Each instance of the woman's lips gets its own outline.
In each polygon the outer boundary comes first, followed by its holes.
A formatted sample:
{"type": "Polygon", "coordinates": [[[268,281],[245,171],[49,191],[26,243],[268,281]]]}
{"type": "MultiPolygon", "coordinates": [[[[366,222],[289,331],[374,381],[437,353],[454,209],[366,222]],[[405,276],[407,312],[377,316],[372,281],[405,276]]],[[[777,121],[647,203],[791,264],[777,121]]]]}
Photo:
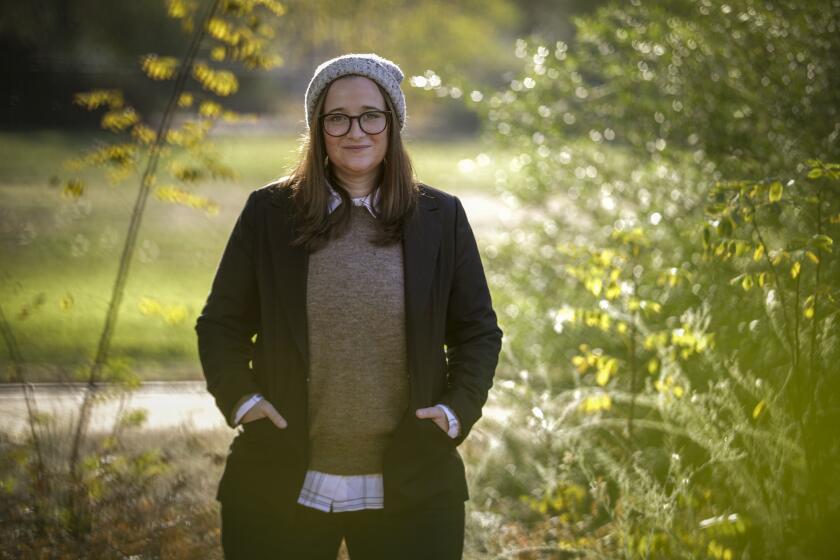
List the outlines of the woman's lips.
{"type": "Polygon", "coordinates": [[[353,150],[359,150],[364,149],[369,147],[370,146],[362,145],[352,145],[350,146],[344,146],[344,149],[353,150]]]}

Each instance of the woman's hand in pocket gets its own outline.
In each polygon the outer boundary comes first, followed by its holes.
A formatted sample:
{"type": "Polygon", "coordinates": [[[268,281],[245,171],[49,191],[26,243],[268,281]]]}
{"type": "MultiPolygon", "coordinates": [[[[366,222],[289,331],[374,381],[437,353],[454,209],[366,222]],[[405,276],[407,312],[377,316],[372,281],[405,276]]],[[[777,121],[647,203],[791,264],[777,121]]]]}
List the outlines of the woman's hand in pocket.
{"type": "Polygon", "coordinates": [[[267,417],[279,428],[283,429],[287,427],[287,422],[279,413],[267,399],[263,398],[256,404],[242,417],[241,422],[243,424],[263,418],[267,417]]]}
{"type": "Polygon", "coordinates": [[[431,407],[416,409],[416,417],[423,419],[432,419],[439,429],[441,429],[445,434],[449,429],[449,422],[444,411],[436,406],[431,407]]]}

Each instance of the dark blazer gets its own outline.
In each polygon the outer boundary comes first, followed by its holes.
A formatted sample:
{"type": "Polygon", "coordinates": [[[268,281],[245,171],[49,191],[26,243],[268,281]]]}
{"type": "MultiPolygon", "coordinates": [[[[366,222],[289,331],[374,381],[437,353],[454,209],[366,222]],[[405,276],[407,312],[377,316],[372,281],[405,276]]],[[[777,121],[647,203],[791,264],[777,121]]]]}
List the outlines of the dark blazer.
{"type": "MultiPolygon", "coordinates": [[[[235,404],[246,394],[260,391],[289,423],[281,430],[266,418],[246,423],[231,444],[216,497],[220,500],[256,500],[290,512],[296,502],[308,465],[307,385],[308,377],[308,349],[305,300],[309,254],[302,246],[292,247],[293,217],[289,190],[279,181],[251,192],[228,240],[205,305],[196,323],[199,354],[208,389],[231,428],[235,404]]],[[[457,449],[480,416],[495,374],[502,338],[474,236],[459,198],[422,184],[417,207],[403,235],[405,303],[410,403],[386,449],[383,463],[384,503],[386,510],[396,511],[431,503],[453,503],[469,499],[463,461],[457,449]],[[452,439],[430,419],[417,419],[415,409],[438,403],[447,404],[460,419],[460,435],[452,439]]]]}

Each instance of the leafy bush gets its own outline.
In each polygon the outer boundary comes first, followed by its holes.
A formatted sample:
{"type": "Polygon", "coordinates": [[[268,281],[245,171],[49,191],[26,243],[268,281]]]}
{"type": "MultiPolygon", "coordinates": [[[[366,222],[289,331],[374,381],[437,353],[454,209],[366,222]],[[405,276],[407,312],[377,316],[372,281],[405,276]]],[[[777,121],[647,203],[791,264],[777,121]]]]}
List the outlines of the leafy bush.
{"type": "Polygon", "coordinates": [[[80,477],[69,476],[65,462],[70,433],[51,419],[40,419],[38,444],[19,435],[0,433],[0,520],[0,558],[220,558],[217,503],[211,498],[223,463],[227,433],[177,431],[161,432],[128,430],[124,433],[92,435],[81,458],[80,477]]]}
{"type": "Polygon", "coordinates": [[[485,249],[496,304],[508,333],[498,397],[515,411],[496,454],[482,472],[486,509],[510,512],[532,535],[511,545],[483,544],[504,556],[565,554],[593,558],[821,558],[830,553],[830,531],[840,515],[837,426],[840,270],[834,247],[840,233],[840,87],[840,5],[836,2],[669,1],[653,3],[637,1],[614,4],[576,21],[577,39],[571,44],[534,38],[517,42],[516,53],[524,64],[504,91],[469,96],[487,122],[491,141],[516,155],[496,178],[501,195],[524,210],[526,218],[485,249]],[[533,516],[512,508],[513,499],[529,506],[533,516]]]}

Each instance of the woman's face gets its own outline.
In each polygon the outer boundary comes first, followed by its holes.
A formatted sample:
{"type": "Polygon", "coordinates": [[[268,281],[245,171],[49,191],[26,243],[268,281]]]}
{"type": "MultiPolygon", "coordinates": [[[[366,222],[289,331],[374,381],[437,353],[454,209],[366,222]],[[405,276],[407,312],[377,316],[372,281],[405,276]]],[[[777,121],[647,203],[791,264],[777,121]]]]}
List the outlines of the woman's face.
{"type": "MultiPolygon", "coordinates": [[[[367,178],[374,179],[379,167],[385,156],[388,143],[388,128],[377,134],[367,134],[361,129],[358,119],[352,119],[350,130],[343,136],[331,136],[322,131],[327,154],[336,175],[339,179],[362,180],[367,178]]],[[[323,113],[343,113],[350,116],[357,116],[366,111],[377,110],[387,110],[383,96],[374,82],[367,78],[359,76],[347,76],[334,81],[328,89],[323,107],[323,113]]]]}

